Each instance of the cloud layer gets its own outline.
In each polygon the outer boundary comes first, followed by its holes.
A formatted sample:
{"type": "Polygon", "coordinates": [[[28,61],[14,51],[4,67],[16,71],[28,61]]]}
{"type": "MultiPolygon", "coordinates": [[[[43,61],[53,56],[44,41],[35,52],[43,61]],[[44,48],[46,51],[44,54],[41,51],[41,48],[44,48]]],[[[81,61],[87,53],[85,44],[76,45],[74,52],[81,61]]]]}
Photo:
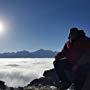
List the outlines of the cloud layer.
{"type": "Polygon", "coordinates": [[[20,86],[24,86],[31,82],[33,79],[41,77],[43,74],[44,70],[47,70],[53,68],[53,60],[55,59],[51,58],[26,58],[28,59],[22,58],[17,59],[19,58],[14,59],[16,58],[13,59],[9,58],[7,59],[0,59],[0,80],[2,80],[6,82],[6,85],[16,87],[20,86]]]}

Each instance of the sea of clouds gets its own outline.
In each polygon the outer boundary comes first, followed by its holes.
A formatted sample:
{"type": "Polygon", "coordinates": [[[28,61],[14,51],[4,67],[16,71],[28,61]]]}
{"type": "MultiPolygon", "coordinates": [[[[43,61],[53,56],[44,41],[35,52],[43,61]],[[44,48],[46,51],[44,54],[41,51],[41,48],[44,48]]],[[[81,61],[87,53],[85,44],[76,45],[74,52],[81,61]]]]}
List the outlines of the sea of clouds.
{"type": "Polygon", "coordinates": [[[6,58],[1,58],[0,61],[0,80],[6,81],[5,82],[5,84],[10,87],[26,86],[28,84],[34,79],[38,78],[42,76],[44,71],[47,70],[51,69],[53,68],[53,64],[54,58],[8,58],[4,59],[6,58]]]}

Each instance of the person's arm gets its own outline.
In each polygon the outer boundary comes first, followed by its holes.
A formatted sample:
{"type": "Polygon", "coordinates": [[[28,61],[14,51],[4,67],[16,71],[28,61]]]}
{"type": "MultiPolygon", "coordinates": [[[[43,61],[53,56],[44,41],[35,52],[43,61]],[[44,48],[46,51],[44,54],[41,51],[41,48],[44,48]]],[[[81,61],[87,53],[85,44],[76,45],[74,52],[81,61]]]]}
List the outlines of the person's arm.
{"type": "Polygon", "coordinates": [[[67,45],[65,43],[64,47],[61,52],[57,53],[56,57],[55,55],[55,60],[58,60],[65,57],[65,53],[67,50],[67,45]]]}
{"type": "Polygon", "coordinates": [[[89,64],[90,64],[90,52],[86,52],[88,53],[83,54],[78,61],[77,61],[72,69],[72,70],[76,71],[74,70],[77,70],[80,65],[89,64]]]}

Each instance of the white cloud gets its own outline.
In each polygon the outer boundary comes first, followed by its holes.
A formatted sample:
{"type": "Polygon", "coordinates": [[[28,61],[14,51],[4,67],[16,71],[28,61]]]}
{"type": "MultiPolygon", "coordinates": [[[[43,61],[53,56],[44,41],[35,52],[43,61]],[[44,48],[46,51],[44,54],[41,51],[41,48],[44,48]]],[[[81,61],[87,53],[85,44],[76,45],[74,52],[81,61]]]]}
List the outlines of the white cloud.
{"type": "Polygon", "coordinates": [[[0,80],[2,80],[6,82],[6,85],[16,87],[20,86],[24,86],[31,82],[33,79],[38,78],[42,76],[44,71],[45,70],[53,68],[53,60],[55,59],[51,58],[52,59],[48,58],[31,58],[23,59],[25,58],[17,59],[11,59],[7,58],[9,59],[0,59],[0,80]]]}

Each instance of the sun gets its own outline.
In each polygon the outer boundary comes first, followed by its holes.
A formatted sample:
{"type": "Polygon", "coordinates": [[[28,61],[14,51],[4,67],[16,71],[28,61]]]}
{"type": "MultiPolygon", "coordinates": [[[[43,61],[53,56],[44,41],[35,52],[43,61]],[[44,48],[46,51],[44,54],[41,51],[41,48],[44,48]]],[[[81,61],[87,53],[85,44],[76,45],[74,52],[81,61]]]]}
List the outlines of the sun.
{"type": "Polygon", "coordinates": [[[1,21],[0,24],[0,34],[4,33],[4,25],[1,21]]]}

